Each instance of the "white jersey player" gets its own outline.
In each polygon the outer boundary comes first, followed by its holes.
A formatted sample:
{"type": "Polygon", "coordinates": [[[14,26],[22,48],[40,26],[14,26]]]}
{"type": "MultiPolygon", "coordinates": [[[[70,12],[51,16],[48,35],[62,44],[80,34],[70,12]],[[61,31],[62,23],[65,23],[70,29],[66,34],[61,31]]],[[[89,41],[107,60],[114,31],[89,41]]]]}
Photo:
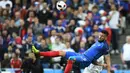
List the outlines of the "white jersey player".
{"type": "MultiPolygon", "coordinates": [[[[89,66],[84,69],[83,73],[100,73],[102,71],[103,67],[104,66],[99,66],[91,64],[89,66]]],[[[104,56],[102,56],[96,61],[99,62],[100,64],[104,64],[104,56]]]]}

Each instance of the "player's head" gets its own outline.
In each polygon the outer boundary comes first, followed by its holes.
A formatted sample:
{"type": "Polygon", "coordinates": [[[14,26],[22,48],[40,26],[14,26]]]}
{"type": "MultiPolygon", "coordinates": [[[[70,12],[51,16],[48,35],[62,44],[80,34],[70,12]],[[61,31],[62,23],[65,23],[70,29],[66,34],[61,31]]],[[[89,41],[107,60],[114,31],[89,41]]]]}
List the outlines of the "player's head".
{"type": "Polygon", "coordinates": [[[108,38],[107,37],[109,34],[106,30],[102,30],[99,34],[99,40],[97,41],[104,41],[108,38]]]}

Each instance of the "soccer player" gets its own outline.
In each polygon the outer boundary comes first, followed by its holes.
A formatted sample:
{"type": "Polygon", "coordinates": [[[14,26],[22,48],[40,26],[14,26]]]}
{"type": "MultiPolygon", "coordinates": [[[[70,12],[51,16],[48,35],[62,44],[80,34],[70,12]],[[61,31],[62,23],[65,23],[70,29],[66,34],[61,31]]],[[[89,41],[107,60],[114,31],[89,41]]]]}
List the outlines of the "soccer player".
{"type": "Polygon", "coordinates": [[[87,67],[84,69],[83,73],[101,73],[101,72],[103,69],[103,67],[107,67],[107,66],[104,62],[104,56],[101,56],[98,60],[97,58],[97,62],[98,62],[104,66],[100,66],[92,64],[91,64],[87,67]]]}
{"type": "Polygon", "coordinates": [[[102,66],[102,64],[98,63],[97,60],[99,58],[103,55],[105,55],[107,63],[107,68],[108,72],[106,73],[110,73],[110,56],[108,55],[109,53],[109,47],[106,41],[108,34],[108,32],[104,30],[100,32],[98,41],[97,41],[86,51],[82,54],[77,53],[73,52],[58,51],[51,51],[45,52],[41,52],[38,50],[33,46],[32,47],[32,51],[35,53],[37,53],[41,56],[49,57],[53,57],[62,56],[68,59],[68,60],[64,73],[70,73],[70,72],[72,68],[73,63],[76,62],[80,62],[81,64],[86,66],[87,68],[91,63],[102,66]]]}

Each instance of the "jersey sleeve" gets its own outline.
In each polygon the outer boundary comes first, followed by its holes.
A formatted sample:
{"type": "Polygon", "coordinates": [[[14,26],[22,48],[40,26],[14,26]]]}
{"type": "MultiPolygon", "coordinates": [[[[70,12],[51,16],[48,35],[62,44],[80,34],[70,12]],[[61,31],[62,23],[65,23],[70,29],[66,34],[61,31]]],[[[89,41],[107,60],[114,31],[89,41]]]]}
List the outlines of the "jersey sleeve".
{"type": "Polygon", "coordinates": [[[105,55],[109,55],[111,50],[111,48],[109,46],[107,47],[104,46],[105,50],[104,48],[103,54],[105,55]]]}

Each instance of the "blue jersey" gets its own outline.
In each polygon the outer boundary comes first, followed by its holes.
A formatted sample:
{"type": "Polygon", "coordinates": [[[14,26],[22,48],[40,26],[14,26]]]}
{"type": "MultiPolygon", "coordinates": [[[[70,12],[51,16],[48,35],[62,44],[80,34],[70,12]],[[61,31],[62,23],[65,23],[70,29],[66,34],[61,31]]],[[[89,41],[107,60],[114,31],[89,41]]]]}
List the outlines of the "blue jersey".
{"type": "Polygon", "coordinates": [[[95,61],[100,57],[103,55],[104,55],[108,54],[109,50],[109,47],[106,41],[102,42],[98,42],[98,41],[94,43],[88,50],[83,53],[83,55],[87,56],[86,57],[90,62],[95,61]]]}

